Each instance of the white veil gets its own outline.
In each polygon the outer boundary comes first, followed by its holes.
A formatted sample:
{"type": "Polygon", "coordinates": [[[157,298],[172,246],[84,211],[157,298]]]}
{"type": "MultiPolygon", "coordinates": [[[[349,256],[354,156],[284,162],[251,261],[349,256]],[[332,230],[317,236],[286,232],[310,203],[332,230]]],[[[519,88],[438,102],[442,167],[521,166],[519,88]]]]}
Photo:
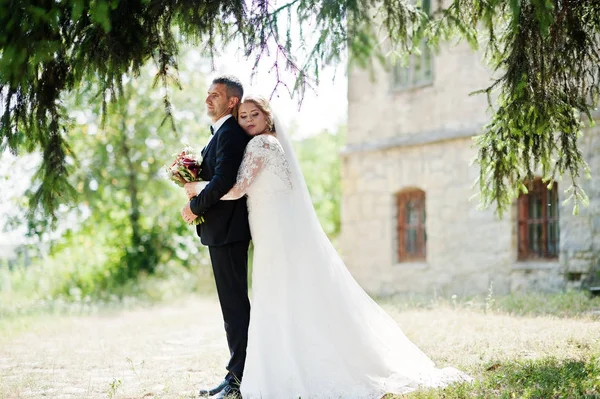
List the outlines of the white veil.
{"type": "Polygon", "coordinates": [[[288,132],[287,126],[279,117],[277,112],[272,107],[272,113],[276,136],[283,148],[291,174],[292,185],[296,202],[296,206],[300,205],[307,218],[306,223],[310,223],[310,229],[315,229],[324,233],[319,221],[311,199],[310,194],[299,161],[293,148],[292,140],[288,132]]]}
{"type": "Polygon", "coordinates": [[[342,328],[345,324],[335,324],[336,315],[311,310],[313,322],[316,316],[325,317],[321,322],[331,328],[339,328],[335,335],[338,341],[345,340],[347,347],[354,349],[341,356],[347,356],[349,364],[359,362],[366,366],[355,376],[357,380],[364,377],[364,370],[375,373],[370,378],[383,392],[405,393],[408,385],[442,386],[453,381],[469,381],[470,377],[453,368],[437,369],[434,362],[407,338],[394,320],[382,310],[358,284],[329,240],[318,219],[299,161],[293,148],[292,141],[285,125],[274,111],[273,118],[276,135],[284,151],[290,169],[293,192],[290,206],[293,211],[288,217],[293,220],[294,235],[298,239],[292,244],[298,247],[295,254],[312,265],[302,265],[313,279],[321,278],[329,283],[327,288],[321,292],[311,291],[312,287],[306,282],[304,292],[311,292],[321,298],[323,303],[339,305],[337,314],[345,314],[357,321],[355,331],[348,331],[342,328]],[[380,373],[383,365],[390,374],[380,373]]]}
{"type": "MultiPolygon", "coordinates": [[[[275,173],[263,174],[263,185],[273,184],[273,191],[266,190],[262,196],[259,185],[248,200],[253,238],[255,243],[253,277],[253,308],[249,333],[248,350],[241,390],[244,398],[279,397],[303,397],[319,398],[348,397],[370,399],[380,398],[386,393],[405,393],[421,385],[436,386],[463,378],[458,370],[435,369],[433,362],[408,339],[394,320],[375,303],[354,279],[322,228],[312,203],[307,185],[289,133],[283,121],[273,112],[273,120],[277,139],[283,149],[292,189],[286,183],[285,179],[275,173]],[[290,377],[271,382],[272,373],[290,377]]],[[[281,152],[268,153],[275,157],[272,166],[281,167],[281,152]]]]}

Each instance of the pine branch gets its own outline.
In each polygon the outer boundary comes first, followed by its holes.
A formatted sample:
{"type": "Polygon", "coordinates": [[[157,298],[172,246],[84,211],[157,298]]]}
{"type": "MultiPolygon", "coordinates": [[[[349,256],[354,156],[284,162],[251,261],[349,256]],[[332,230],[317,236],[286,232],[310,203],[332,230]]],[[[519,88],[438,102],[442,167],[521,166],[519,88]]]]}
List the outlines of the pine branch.
{"type": "Polygon", "coordinates": [[[476,146],[480,149],[477,161],[480,167],[479,187],[482,204],[486,207],[494,203],[499,216],[525,188],[523,182],[530,179],[539,171],[544,180],[552,181],[562,174],[570,177],[574,212],[588,199],[578,183],[582,171],[587,174],[589,170],[578,147],[578,140],[585,125],[580,116],[587,115],[587,124],[593,124],[592,111],[598,105],[600,84],[600,60],[597,49],[600,45],[600,3],[593,1],[512,1],[508,3],[496,0],[455,0],[448,11],[459,25],[474,26],[480,23],[490,35],[485,54],[500,77],[489,87],[480,91],[487,94],[493,117],[482,135],[476,138],[476,146]],[[493,94],[497,95],[496,103],[492,103],[493,94]]]}
{"type": "Polygon", "coordinates": [[[246,55],[257,63],[272,50],[276,56],[272,68],[278,78],[276,84],[302,96],[316,82],[323,67],[338,62],[347,49],[351,65],[372,68],[375,60],[388,65],[387,54],[402,56],[414,50],[424,36],[433,47],[454,34],[464,38],[476,49],[481,43],[480,34],[484,33],[486,56],[501,77],[482,92],[495,99],[493,118],[482,136],[478,138],[481,194],[484,205],[495,203],[500,214],[508,205],[526,179],[539,167],[547,179],[567,172],[571,177],[576,205],[586,198],[577,184],[580,172],[586,167],[576,143],[583,125],[579,114],[587,115],[588,123],[599,96],[600,1],[591,0],[454,0],[447,8],[438,0],[438,8],[429,16],[421,9],[422,1],[397,0],[293,0],[280,4],[266,0],[202,0],[97,0],[91,3],[80,0],[50,1],[8,0],[0,3],[0,104],[0,150],[8,149],[17,154],[23,151],[43,151],[44,163],[35,183],[36,194],[31,197],[32,212],[52,214],[62,200],[59,194],[68,193],[66,157],[68,153],[66,122],[61,115],[61,97],[94,81],[100,88],[99,98],[106,113],[110,104],[123,96],[123,76],[137,76],[145,63],[154,58],[158,65],[166,117],[170,115],[169,88],[178,85],[176,77],[179,41],[201,44],[213,60],[222,44],[240,37],[246,55]],[[280,73],[286,70],[295,77],[293,85],[282,81],[280,73]],[[293,15],[298,22],[301,37],[291,35],[293,15]],[[319,33],[311,43],[303,33],[308,30],[319,33]]]}

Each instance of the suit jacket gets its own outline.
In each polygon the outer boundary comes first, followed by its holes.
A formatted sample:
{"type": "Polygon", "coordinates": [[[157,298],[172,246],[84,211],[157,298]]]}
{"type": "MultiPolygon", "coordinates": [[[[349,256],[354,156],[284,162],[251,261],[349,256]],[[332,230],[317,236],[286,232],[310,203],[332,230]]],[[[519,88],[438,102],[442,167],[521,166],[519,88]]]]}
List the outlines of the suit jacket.
{"type": "Polygon", "coordinates": [[[217,246],[251,239],[248,218],[246,199],[221,201],[220,198],[228,192],[235,184],[239,167],[243,158],[245,148],[250,138],[240,127],[235,118],[231,117],[217,130],[208,145],[202,151],[203,159],[201,166],[200,179],[209,182],[202,192],[191,200],[191,209],[194,214],[204,216],[204,223],[197,226],[197,233],[201,239],[202,244],[209,246],[217,246]]]}

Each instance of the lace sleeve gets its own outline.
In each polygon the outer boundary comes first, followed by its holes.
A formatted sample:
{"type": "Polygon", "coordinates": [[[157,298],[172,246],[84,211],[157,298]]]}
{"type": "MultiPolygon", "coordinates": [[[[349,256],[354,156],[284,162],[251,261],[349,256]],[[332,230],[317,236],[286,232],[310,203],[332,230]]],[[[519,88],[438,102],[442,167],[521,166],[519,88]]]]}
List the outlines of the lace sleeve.
{"type": "Polygon", "coordinates": [[[269,154],[272,150],[272,145],[261,136],[258,136],[251,140],[246,149],[243,159],[239,168],[235,185],[231,188],[229,192],[222,197],[221,200],[235,200],[240,198],[246,194],[248,189],[265,167],[269,154]]]}

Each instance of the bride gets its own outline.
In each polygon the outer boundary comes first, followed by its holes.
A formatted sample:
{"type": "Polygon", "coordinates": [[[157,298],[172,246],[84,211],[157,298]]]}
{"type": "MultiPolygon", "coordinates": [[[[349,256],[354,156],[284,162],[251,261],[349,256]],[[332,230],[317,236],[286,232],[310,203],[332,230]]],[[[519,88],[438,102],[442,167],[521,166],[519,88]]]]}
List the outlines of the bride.
{"type": "MultiPolygon", "coordinates": [[[[379,398],[388,393],[404,394],[420,387],[438,387],[456,381],[469,381],[470,377],[453,368],[440,369],[406,337],[393,319],[382,310],[354,280],[322,229],[316,215],[297,159],[292,148],[291,141],[280,124],[274,118],[268,101],[260,97],[246,97],[238,110],[238,123],[252,138],[246,148],[235,186],[221,200],[232,200],[247,196],[250,227],[254,245],[252,303],[245,370],[240,389],[244,399],[282,399],[379,398]]],[[[196,186],[192,182],[185,187],[189,195],[196,195],[196,186]]]]}

